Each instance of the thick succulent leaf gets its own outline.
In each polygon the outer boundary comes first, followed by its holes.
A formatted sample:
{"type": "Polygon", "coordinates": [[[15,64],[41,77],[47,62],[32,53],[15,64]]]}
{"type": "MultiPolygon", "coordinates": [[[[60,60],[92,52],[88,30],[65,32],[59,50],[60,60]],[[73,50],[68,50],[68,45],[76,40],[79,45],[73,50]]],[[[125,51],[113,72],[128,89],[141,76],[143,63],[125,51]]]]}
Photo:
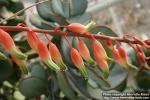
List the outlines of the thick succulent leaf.
{"type": "MultiPolygon", "coordinates": [[[[59,15],[53,13],[50,5],[51,2],[49,1],[46,2],[36,6],[38,13],[40,16],[41,17],[46,20],[49,21],[53,21],[63,25],[64,24],[66,24],[65,18],[59,15]]],[[[36,1],[40,1],[42,0],[38,0],[36,1]]]]}
{"type": "MultiPolygon", "coordinates": [[[[61,45],[63,57],[64,61],[70,66],[74,65],[73,64],[72,60],[71,62],[70,52],[70,48],[66,40],[62,37],[61,41],[61,45]]],[[[67,37],[68,41],[72,44],[72,39],[74,38],[70,37],[67,37]]]]}
{"type": "Polygon", "coordinates": [[[78,97],[74,100],[86,100],[88,98],[82,97],[78,97]]]}
{"type": "Polygon", "coordinates": [[[8,0],[0,0],[0,8],[3,6],[7,6],[9,4],[8,0]]]}
{"type": "Polygon", "coordinates": [[[93,88],[89,86],[88,85],[88,90],[90,94],[94,99],[98,100],[102,100],[102,96],[101,93],[102,95],[102,90],[99,88],[93,88]]]}
{"type": "Polygon", "coordinates": [[[52,8],[54,12],[55,13],[64,17],[67,18],[74,16],[76,16],[84,13],[87,7],[87,0],[62,0],[64,1],[58,0],[52,0],[51,5],[52,8]]]}
{"type": "Polygon", "coordinates": [[[50,93],[49,94],[49,95],[51,99],[49,100],[54,100],[52,99],[56,100],[54,99],[59,96],[59,91],[60,93],[58,81],[57,78],[57,76],[53,74],[51,74],[51,78],[48,82],[48,88],[50,93]]]}
{"type": "Polygon", "coordinates": [[[48,80],[48,76],[45,69],[44,68],[44,64],[43,66],[40,62],[37,62],[30,64],[31,70],[31,76],[33,77],[37,77],[46,81],[48,80]]]}
{"type": "Polygon", "coordinates": [[[136,82],[139,87],[146,90],[150,89],[150,72],[148,69],[147,71],[145,70],[141,71],[139,71],[136,77],[136,82]]]}
{"type": "Polygon", "coordinates": [[[49,29],[47,30],[53,29],[54,25],[52,22],[49,22],[43,19],[39,16],[37,15],[32,15],[34,16],[30,16],[30,20],[33,25],[38,28],[43,29],[49,29]]]}
{"type": "MultiPolygon", "coordinates": [[[[80,93],[88,98],[91,98],[91,96],[88,91],[87,88],[88,83],[87,80],[86,81],[83,77],[76,74],[72,71],[68,72],[67,74],[69,78],[72,83],[73,85],[74,83],[75,88],[80,91],[80,93]]],[[[77,90],[77,92],[78,92],[78,91],[77,90]]]]}
{"type": "MultiPolygon", "coordinates": [[[[36,6],[38,13],[40,16],[41,17],[44,19],[49,21],[50,19],[51,21],[51,17],[49,16],[54,15],[52,11],[51,10],[49,1],[46,2],[36,6]]],[[[41,0],[37,0],[37,2],[43,1],[41,0]]]]}
{"type": "Polygon", "coordinates": [[[85,25],[88,24],[91,20],[91,16],[89,14],[85,13],[80,15],[79,15],[68,18],[67,21],[69,23],[80,23],[85,25]]]}
{"type": "Polygon", "coordinates": [[[63,11],[63,15],[65,18],[69,18],[70,16],[70,11],[71,13],[70,9],[70,5],[69,0],[63,0],[62,4],[63,6],[62,7],[63,11]]]}
{"type": "Polygon", "coordinates": [[[22,74],[18,65],[16,65],[13,61],[13,71],[11,75],[7,81],[13,85],[17,84],[15,83],[19,81],[22,76],[22,74]]]}
{"type": "MultiPolygon", "coordinates": [[[[8,10],[14,13],[18,12],[20,10],[24,9],[24,7],[23,3],[19,0],[15,0],[14,2],[11,1],[9,5],[7,7],[8,10]]],[[[7,1],[8,0],[6,0],[6,1],[7,1]]]]}
{"type": "Polygon", "coordinates": [[[116,37],[119,36],[109,28],[105,26],[97,26],[93,28],[90,32],[93,34],[95,34],[99,32],[103,33],[104,35],[116,37]]]}
{"type": "Polygon", "coordinates": [[[63,71],[57,73],[57,75],[58,83],[60,88],[64,94],[64,95],[73,100],[76,98],[74,97],[76,97],[74,92],[68,81],[67,77],[65,73],[66,72],[61,72],[63,71]]]}
{"type": "Polygon", "coordinates": [[[63,8],[62,1],[60,0],[50,0],[51,4],[50,2],[53,12],[59,15],[64,16],[64,12],[62,8],[63,8]]]}
{"type": "Polygon", "coordinates": [[[99,87],[107,87],[107,88],[110,88],[110,84],[107,82],[108,81],[103,78],[103,76],[101,76],[102,74],[100,74],[101,73],[97,67],[88,69],[89,76],[99,87]],[[89,70],[92,69],[92,70],[89,70]],[[101,77],[101,78],[100,77],[101,77]]]}
{"type": "Polygon", "coordinates": [[[8,60],[0,60],[0,82],[2,82],[7,79],[9,78],[7,77],[10,77],[13,71],[13,67],[10,61],[8,60]]]}
{"type": "Polygon", "coordinates": [[[33,98],[42,95],[40,94],[44,94],[47,90],[47,82],[37,77],[31,77],[24,79],[20,82],[19,87],[20,92],[25,96],[29,98],[33,98]]]}
{"type": "MultiPolygon", "coordinates": [[[[74,16],[79,15],[85,12],[85,11],[87,7],[87,0],[70,0],[70,11],[71,9],[70,13],[71,11],[71,16],[74,16]]],[[[69,2],[69,1],[68,0],[68,2],[69,2]]]]}
{"type": "Polygon", "coordinates": [[[112,69],[110,70],[110,74],[107,80],[108,82],[111,86],[109,88],[107,87],[102,87],[102,89],[107,90],[112,90],[112,89],[116,90],[121,91],[126,87],[126,83],[128,75],[128,71],[124,69],[118,64],[116,62],[115,66],[114,64],[112,68],[111,66],[112,69]]]}

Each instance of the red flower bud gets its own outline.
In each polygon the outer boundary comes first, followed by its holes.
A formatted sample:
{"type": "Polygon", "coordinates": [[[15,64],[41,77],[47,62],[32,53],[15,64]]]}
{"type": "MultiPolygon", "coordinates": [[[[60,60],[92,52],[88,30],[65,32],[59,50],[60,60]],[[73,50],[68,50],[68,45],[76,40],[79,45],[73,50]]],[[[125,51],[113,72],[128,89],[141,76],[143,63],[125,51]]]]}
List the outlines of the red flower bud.
{"type": "Polygon", "coordinates": [[[15,56],[20,59],[26,59],[27,58],[26,55],[25,55],[18,50],[17,49],[13,40],[9,34],[1,29],[0,30],[0,41],[1,43],[4,47],[11,55],[15,56]]]}
{"type": "Polygon", "coordinates": [[[144,54],[145,53],[137,52],[137,55],[142,66],[146,69],[150,69],[150,68],[147,63],[146,58],[144,54]]]}
{"type": "Polygon", "coordinates": [[[108,40],[105,41],[105,42],[110,49],[110,50],[114,49],[114,47],[112,43],[112,41],[108,40]]]}
{"type": "Polygon", "coordinates": [[[16,47],[13,40],[9,34],[1,29],[0,30],[0,39],[1,37],[0,41],[5,48],[10,52],[13,51],[14,47],[15,49],[16,47]]]}
{"type": "Polygon", "coordinates": [[[84,60],[92,64],[93,63],[94,65],[95,61],[91,58],[90,53],[85,43],[80,39],[79,38],[78,45],[78,49],[80,54],[84,60]]]}
{"type": "Polygon", "coordinates": [[[59,71],[60,69],[51,59],[51,57],[47,47],[45,43],[41,40],[39,40],[38,43],[37,50],[40,57],[43,62],[50,68],[55,71],[59,71]]]}
{"type": "Polygon", "coordinates": [[[82,58],[78,51],[74,48],[71,48],[71,53],[70,51],[71,58],[74,64],[80,71],[82,75],[86,78],[88,77],[87,71],[86,71],[84,63],[82,58]]]}
{"type": "Polygon", "coordinates": [[[27,40],[29,44],[32,49],[37,50],[38,37],[37,36],[35,32],[31,30],[28,30],[27,33],[27,40]]]}
{"type": "Polygon", "coordinates": [[[82,33],[80,34],[87,32],[86,26],[83,25],[79,23],[72,23],[66,27],[69,31],[75,32],[78,33],[82,33]]]}
{"type": "Polygon", "coordinates": [[[123,61],[127,62],[127,57],[128,59],[127,54],[124,48],[120,45],[118,47],[118,51],[120,55],[120,56],[123,60],[123,61]]]}
{"type": "Polygon", "coordinates": [[[120,56],[118,50],[114,48],[112,51],[113,55],[115,60],[118,61],[120,60],[120,56]]]}
{"type": "Polygon", "coordinates": [[[51,42],[49,45],[49,48],[50,54],[52,58],[55,62],[56,64],[57,62],[57,66],[58,65],[64,70],[68,69],[67,68],[67,67],[64,63],[62,59],[62,57],[58,49],[55,44],[51,42]]]}
{"type": "Polygon", "coordinates": [[[121,65],[122,67],[126,69],[128,65],[127,66],[127,62],[123,59],[122,58],[119,53],[117,49],[114,48],[112,51],[115,61],[121,65]]]}
{"type": "Polygon", "coordinates": [[[48,49],[45,43],[41,40],[39,40],[38,43],[38,52],[41,59],[44,60],[48,59],[50,56],[48,49]]]}
{"type": "Polygon", "coordinates": [[[150,48],[150,46],[145,43],[145,42],[141,40],[137,37],[134,37],[134,40],[139,44],[147,48],[150,48]]]}
{"type": "Polygon", "coordinates": [[[107,60],[108,57],[105,50],[102,45],[98,40],[94,39],[93,42],[92,46],[93,50],[93,51],[95,54],[100,56],[102,60],[103,59],[107,60]]]}
{"type": "Polygon", "coordinates": [[[120,57],[120,61],[119,61],[121,65],[125,68],[131,68],[135,70],[138,70],[136,66],[133,65],[128,63],[128,57],[126,52],[124,48],[120,45],[118,46],[118,50],[120,57]]]}

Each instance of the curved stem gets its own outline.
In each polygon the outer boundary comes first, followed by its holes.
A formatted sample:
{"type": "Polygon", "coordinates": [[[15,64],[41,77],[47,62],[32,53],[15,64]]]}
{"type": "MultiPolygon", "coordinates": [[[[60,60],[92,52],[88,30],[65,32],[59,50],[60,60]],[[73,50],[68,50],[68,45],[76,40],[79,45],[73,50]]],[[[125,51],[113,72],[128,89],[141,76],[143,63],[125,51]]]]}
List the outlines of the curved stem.
{"type": "MultiPolygon", "coordinates": [[[[73,33],[67,34],[64,32],[60,30],[51,30],[37,29],[31,29],[35,32],[43,33],[53,35],[57,35],[61,36],[59,35],[66,36],[64,35],[71,36],[82,37],[86,38],[91,39],[91,34],[77,34],[73,33]]],[[[127,43],[138,44],[140,45],[139,42],[138,42],[135,40],[131,40],[124,38],[115,37],[102,35],[93,34],[93,35],[95,39],[108,40],[116,41],[121,42],[127,43]]],[[[24,27],[12,26],[0,26],[0,28],[6,31],[28,31],[28,27],[24,27]]],[[[150,45],[150,42],[144,42],[148,45],[150,45]]]]}

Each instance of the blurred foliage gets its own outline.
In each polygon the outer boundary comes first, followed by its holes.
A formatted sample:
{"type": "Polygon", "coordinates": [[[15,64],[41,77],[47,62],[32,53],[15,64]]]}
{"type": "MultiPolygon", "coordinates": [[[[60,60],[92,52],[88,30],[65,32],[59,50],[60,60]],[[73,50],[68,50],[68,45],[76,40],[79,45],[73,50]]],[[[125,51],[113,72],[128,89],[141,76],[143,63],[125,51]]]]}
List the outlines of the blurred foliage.
{"type": "MultiPolygon", "coordinates": [[[[90,65],[87,65],[89,75],[89,79],[87,81],[81,76],[76,68],[70,60],[71,59],[69,55],[70,48],[66,42],[63,37],[57,36],[53,36],[52,40],[57,46],[61,52],[64,60],[69,69],[66,71],[61,71],[57,73],[51,71],[51,70],[47,69],[45,65],[38,60],[33,60],[37,58],[37,54],[31,54],[32,57],[28,57],[28,66],[30,70],[30,75],[26,76],[21,76],[21,74],[18,66],[11,61],[11,59],[5,60],[7,61],[0,60],[0,87],[3,91],[2,93],[0,90],[0,99],[5,100],[15,100],[21,98],[25,98],[28,100],[32,100],[33,98],[37,98],[42,95],[44,95],[45,100],[82,100],[86,99],[97,100],[97,99],[101,100],[101,92],[109,92],[113,91],[122,92],[127,90],[127,88],[137,87],[138,91],[142,90],[147,91],[150,89],[150,71],[146,71],[144,70],[139,72],[135,74],[131,74],[126,70],[122,69],[120,65],[116,63],[109,63],[110,71],[110,75],[108,79],[102,79],[102,73],[98,67],[94,67],[90,65]],[[130,85],[128,86],[130,82],[129,78],[135,78],[134,82],[135,82],[134,86],[130,85]]],[[[67,25],[76,22],[81,23],[85,25],[91,21],[90,15],[85,13],[87,6],[87,0],[50,0],[47,2],[43,3],[36,6],[38,14],[33,14],[30,18],[31,24],[36,27],[42,29],[54,29],[55,26],[62,25],[67,25]]],[[[24,8],[21,0],[0,0],[0,19],[2,20],[9,17],[16,12],[24,8]]],[[[25,35],[18,35],[19,32],[10,32],[10,35],[14,38],[15,42],[23,52],[27,53],[32,51],[27,42],[25,35]]],[[[97,32],[101,32],[105,35],[117,37],[117,34],[112,31],[112,30],[105,26],[97,26],[90,30],[91,34],[96,34],[97,32]]],[[[1,24],[0,25],[9,26],[9,25],[14,26],[20,23],[26,23],[24,22],[26,15],[23,13],[17,17],[7,21],[1,24]]],[[[131,61],[132,62],[139,67],[138,61],[135,55],[132,55],[136,53],[133,50],[129,55],[130,58],[132,58],[131,61]]],[[[70,43],[76,48],[77,44],[77,40],[75,37],[72,41],[72,37],[67,37],[70,43]]],[[[105,49],[109,57],[113,57],[112,56],[111,52],[107,46],[100,40],[102,42],[105,49]]],[[[87,45],[90,51],[91,55],[93,55],[91,48],[87,39],[83,39],[87,45]]],[[[1,46],[0,51],[9,56],[7,52],[5,52],[1,46]]],[[[131,92],[129,88],[127,92],[131,92]]],[[[42,0],[37,0],[38,2],[42,0]]]]}

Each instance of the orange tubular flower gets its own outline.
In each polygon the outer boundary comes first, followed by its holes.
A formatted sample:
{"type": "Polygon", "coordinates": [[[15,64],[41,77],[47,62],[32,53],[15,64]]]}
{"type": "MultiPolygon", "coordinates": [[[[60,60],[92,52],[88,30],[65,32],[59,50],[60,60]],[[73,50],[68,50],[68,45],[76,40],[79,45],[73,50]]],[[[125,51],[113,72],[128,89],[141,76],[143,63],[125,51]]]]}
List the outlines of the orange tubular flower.
{"type": "Polygon", "coordinates": [[[52,60],[50,54],[46,45],[42,40],[39,40],[38,42],[37,51],[39,55],[39,56],[44,63],[50,68],[55,71],[59,71],[60,69],[52,60]]]}
{"type": "Polygon", "coordinates": [[[98,40],[94,39],[93,42],[92,46],[94,53],[95,53],[101,56],[101,58],[107,60],[108,58],[108,57],[105,50],[102,45],[98,40]]]}
{"type": "Polygon", "coordinates": [[[85,43],[80,39],[79,38],[78,45],[78,49],[80,54],[84,60],[91,64],[95,64],[95,61],[91,58],[90,53],[85,43]]]}
{"type": "Polygon", "coordinates": [[[78,51],[74,48],[71,48],[70,54],[71,56],[71,58],[74,64],[80,71],[82,75],[86,78],[88,78],[88,73],[87,72],[82,58],[78,51]]]}
{"type": "Polygon", "coordinates": [[[108,57],[105,50],[101,44],[100,42],[95,39],[94,40],[92,45],[94,56],[94,57],[99,66],[102,70],[105,78],[107,78],[109,75],[109,68],[107,62],[108,57]]]}
{"type": "Polygon", "coordinates": [[[32,49],[37,50],[38,37],[37,36],[35,32],[31,30],[28,30],[27,33],[27,40],[29,44],[32,49]]]}
{"type": "Polygon", "coordinates": [[[102,71],[103,73],[104,78],[108,78],[109,74],[109,69],[107,61],[100,56],[102,55],[97,54],[97,51],[96,53],[94,49],[93,53],[94,51],[94,57],[98,65],[102,71]]]}
{"type": "Polygon", "coordinates": [[[128,58],[127,55],[127,54],[124,48],[120,45],[118,47],[118,51],[120,55],[123,60],[123,61],[127,62],[128,59],[126,58],[128,58]]]}
{"type": "Polygon", "coordinates": [[[13,40],[9,34],[1,29],[0,30],[0,41],[1,43],[8,52],[12,55],[20,59],[25,59],[28,57],[26,55],[21,52],[17,49],[13,40]]]}
{"type": "Polygon", "coordinates": [[[64,63],[62,59],[62,57],[58,49],[55,44],[51,42],[49,45],[49,48],[50,54],[52,58],[58,66],[60,66],[63,70],[67,70],[67,67],[64,63]]]}

